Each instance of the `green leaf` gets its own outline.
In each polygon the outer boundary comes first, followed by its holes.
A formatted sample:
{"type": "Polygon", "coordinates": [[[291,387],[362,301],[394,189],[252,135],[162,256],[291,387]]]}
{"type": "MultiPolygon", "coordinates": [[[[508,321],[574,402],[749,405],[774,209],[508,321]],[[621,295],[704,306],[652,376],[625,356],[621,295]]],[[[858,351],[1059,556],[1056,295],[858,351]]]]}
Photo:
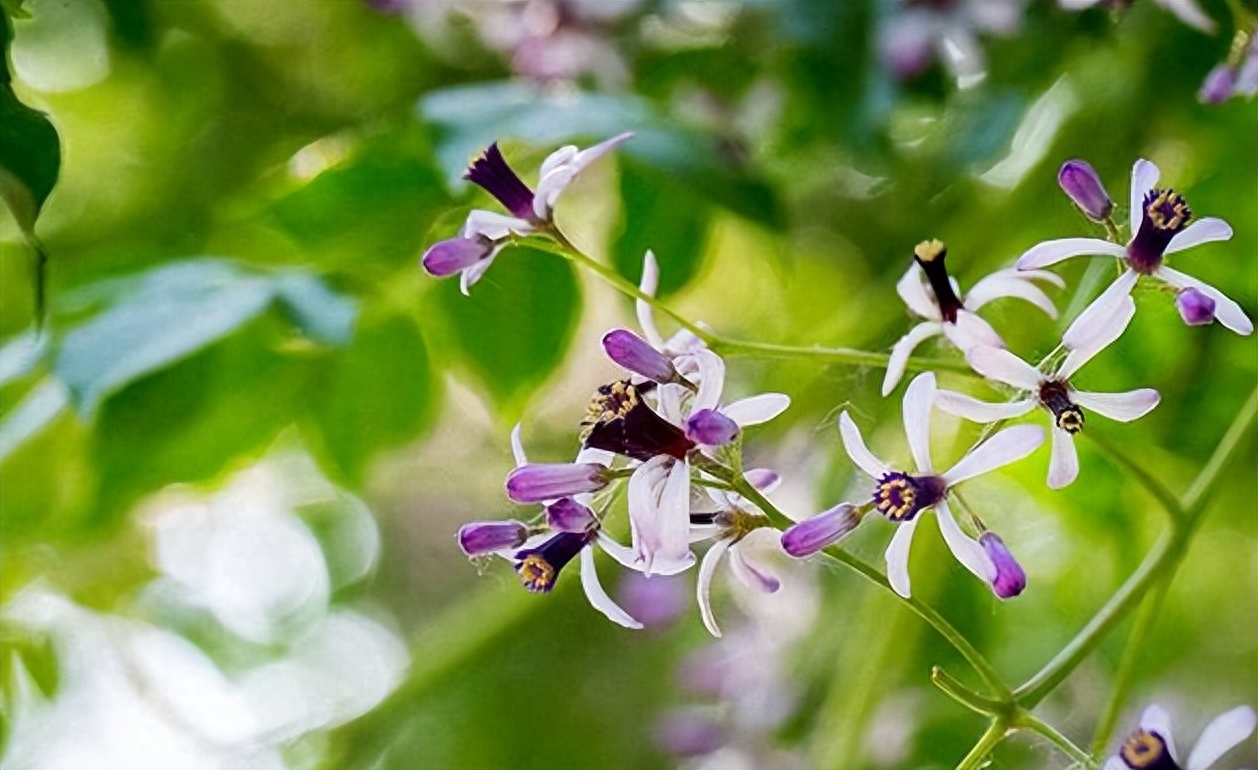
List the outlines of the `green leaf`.
{"type": "Polygon", "coordinates": [[[50,424],[68,406],[68,394],[64,385],[54,378],[48,378],[30,391],[15,405],[7,411],[0,423],[0,463],[8,458],[11,453],[50,424]]]}
{"type": "Polygon", "coordinates": [[[25,105],[18,100],[9,83],[0,83],[0,195],[11,210],[19,226],[29,236],[33,234],[35,222],[59,175],[61,150],[57,132],[46,115],[25,105]]]}
{"type": "Polygon", "coordinates": [[[562,361],[579,315],[580,298],[573,266],[556,256],[533,249],[519,247],[505,249],[483,279],[472,288],[470,298],[460,294],[457,280],[446,280],[433,292],[434,308],[441,320],[445,340],[452,356],[462,363],[492,398],[500,413],[509,420],[518,417],[532,394],[562,361]]]}
{"type": "Polygon", "coordinates": [[[391,316],[363,322],[351,346],[332,359],[320,372],[320,387],[312,406],[311,420],[317,453],[345,478],[360,484],[370,460],[380,451],[416,439],[431,425],[439,390],[423,339],[413,321],[406,317],[391,316]]]}
{"type": "Polygon", "coordinates": [[[12,338],[0,348],[0,386],[3,386],[24,376],[35,369],[47,351],[48,336],[30,330],[12,338]]]}
{"type": "Polygon", "coordinates": [[[287,311],[306,336],[313,340],[333,345],[347,345],[353,336],[358,309],[354,301],[329,289],[321,280],[305,272],[294,271],[279,275],[275,281],[276,298],[287,311]]]}
{"type": "Polygon", "coordinates": [[[640,280],[643,255],[649,249],[654,252],[661,267],[659,294],[664,296],[684,286],[698,271],[703,254],[710,220],[710,210],[703,200],[686,189],[669,183],[666,177],[631,160],[624,164],[620,177],[623,214],[620,231],[612,245],[612,259],[617,270],[636,284],[640,280]]]}

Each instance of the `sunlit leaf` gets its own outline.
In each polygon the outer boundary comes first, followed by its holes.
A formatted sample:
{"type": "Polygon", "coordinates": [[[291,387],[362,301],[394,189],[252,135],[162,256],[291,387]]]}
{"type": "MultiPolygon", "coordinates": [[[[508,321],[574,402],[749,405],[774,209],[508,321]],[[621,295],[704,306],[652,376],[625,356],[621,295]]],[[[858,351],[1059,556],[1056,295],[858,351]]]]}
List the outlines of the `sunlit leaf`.
{"type": "Polygon", "coordinates": [[[58,177],[61,151],[57,132],[46,115],[21,103],[14,94],[8,82],[0,83],[0,195],[11,210],[19,226],[28,234],[33,233],[36,220],[58,177]]]}
{"type": "Polygon", "coordinates": [[[316,341],[336,345],[345,345],[352,339],[357,311],[357,305],[345,296],[331,291],[321,280],[307,273],[295,271],[279,275],[275,281],[276,298],[288,312],[306,336],[316,341]]]}
{"type": "Polygon", "coordinates": [[[623,206],[623,218],[612,248],[613,260],[618,271],[636,283],[640,280],[643,256],[648,249],[654,252],[661,267],[660,294],[665,295],[683,286],[697,273],[704,250],[710,218],[706,203],[688,190],[672,184],[661,174],[634,162],[626,162],[622,170],[620,183],[623,206]],[[685,216],[676,216],[681,211],[687,212],[685,216]]]}

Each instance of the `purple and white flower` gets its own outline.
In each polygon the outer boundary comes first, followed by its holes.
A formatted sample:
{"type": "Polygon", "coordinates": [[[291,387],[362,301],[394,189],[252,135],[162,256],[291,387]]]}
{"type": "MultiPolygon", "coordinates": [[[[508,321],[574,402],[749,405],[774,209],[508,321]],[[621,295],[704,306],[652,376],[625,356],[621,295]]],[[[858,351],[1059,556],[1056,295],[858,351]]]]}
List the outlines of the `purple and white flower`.
{"type": "Polygon", "coordinates": [[[1142,417],[1158,405],[1161,396],[1155,389],[1145,388],[1119,393],[1099,393],[1077,390],[1069,381],[1087,362],[1122,335],[1135,313],[1135,302],[1127,296],[1116,310],[1114,317],[1094,326],[1090,334],[1081,334],[1077,320],[1064,336],[1068,354],[1052,372],[1044,373],[1007,350],[976,346],[966,355],[971,367],[985,377],[1013,387],[1026,394],[1024,398],[1004,403],[984,402],[964,394],[943,390],[937,394],[936,406],[943,411],[971,420],[985,423],[1022,416],[1038,405],[1051,417],[1052,446],[1047,482],[1049,488],[1058,489],[1074,482],[1080,472],[1073,436],[1082,430],[1085,420],[1084,407],[1110,419],[1128,422],[1142,417]]]}
{"type": "MultiPolygon", "coordinates": [[[[1204,12],[1195,0],[1154,0],[1154,2],[1178,17],[1180,21],[1205,33],[1209,34],[1213,33],[1215,26],[1215,21],[1204,12]]],[[[1065,10],[1073,11],[1086,9],[1108,1],[1106,0],[1059,0],[1059,6],[1065,10]]]]}
{"type": "Polygon", "coordinates": [[[553,152],[541,165],[536,192],[528,187],[504,159],[495,142],[470,164],[464,178],[483,188],[503,205],[509,215],[474,209],[456,237],[438,242],[426,251],[421,260],[422,267],[432,276],[443,277],[459,273],[461,289],[465,295],[491,266],[497,255],[513,236],[527,236],[547,229],[552,225],[554,207],[560,195],[580,172],[595,161],[632,137],[632,133],[623,133],[585,150],[569,145],[553,152]]]}
{"type": "Polygon", "coordinates": [[[1206,770],[1225,753],[1243,741],[1254,731],[1257,719],[1254,709],[1248,706],[1240,706],[1218,716],[1205,727],[1184,765],[1179,763],[1172,733],[1170,716],[1159,706],[1154,704],[1147,707],[1141,717],[1138,728],[1127,737],[1119,752],[1108,759],[1102,770],[1206,770]]]}
{"type": "Polygon", "coordinates": [[[1231,60],[1220,63],[1207,74],[1198,93],[1198,100],[1207,104],[1220,104],[1234,97],[1253,97],[1258,91],[1258,35],[1252,34],[1238,61],[1231,60]]]}
{"type": "MultiPolygon", "coordinates": [[[[1165,265],[1165,257],[1200,244],[1231,239],[1233,230],[1224,220],[1211,217],[1195,219],[1183,196],[1169,188],[1155,188],[1161,172],[1152,162],[1140,158],[1133,167],[1130,195],[1130,239],[1126,246],[1095,238],[1069,238],[1046,241],[1031,248],[1018,259],[1015,266],[1019,271],[1036,271],[1075,256],[1112,256],[1123,260],[1127,268],[1080,316],[1075,325],[1082,336],[1095,333],[1094,325],[1117,316],[1116,309],[1131,292],[1140,276],[1152,276],[1180,293],[1194,290],[1214,301],[1213,316],[1226,328],[1243,335],[1253,333],[1253,323],[1238,304],[1213,287],[1165,265]]],[[[1177,303],[1187,322],[1200,323],[1203,312],[1201,303],[1177,303]],[[1185,312],[1185,304],[1193,310],[1185,312]]]]}
{"type": "Polygon", "coordinates": [[[1072,159],[1063,164],[1058,173],[1058,182],[1060,187],[1085,216],[1095,221],[1102,222],[1108,219],[1113,209],[1113,203],[1098,174],[1090,164],[1080,159],[1072,159]]]}
{"type": "Polygon", "coordinates": [[[928,372],[917,376],[906,389],[902,408],[905,431],[916,468],[915,472],[900,471],[874,456],[866,446],[859,430],[846,410],[839,417],[840,433],[847,453],[854,463],[875,481],[871,506],[898,526],[885,555],[888,579],[892,588],[903,597],[911,596],[908,566],[910,546],[921,512],[934,508],[945,541],[957,560],[967,569],[992,586],[997,578],[997,567],[982,545],[964,533],[952,515],[946,500],[947,491],[957,484],[1018,460],[1033,452],[1044,440],[1043,430],[1039,426],[1019,425],[1000,431],[971,451],[948,470],[940,474],[934,471],[929,445],[930,416],[936,396],[935,375],[928,372]]]}
{"type": "Polygon", "coordinates": [[[930,0],[923,2],[904,0],[879,28],[878,47],[881,60],[897,80],[908,80],[923,72],[936,60],[940,60],[954,77],[959,88],[968,88],[981,82],[986,76],[985,58],[978,36],[989,33],[1005,36],[1014,33],[1020,24],[1024,9],[1023,0],[930,0]]]}
{"type": "Polygon", "coordinates": [[[911,312],[927,320],[915,326],[893,346],[882,386],[882,396],[888,396],[901,379],[913,350],[927,339],[942,334],[964,354],[976,343],[1003,348],[1005,344],[990,325],[976,314],[977,310],[993,300],[1004,297],[1017,297],[1037,306],[1051,318],[1056,318],[1057,312],[1051,300],[1032,281],[1036,279],[1064,286],[1060,278],[1048,272],[1020,273],[1011,269],[998,271],[978,281],[963,299],[957,284],[948,275],[945,265],[947,249],[938,239],[920,242],[914,249],[914,261],[895,288],[911,312]],[[923,283],[924,273],[929,286],[923,283]]]}

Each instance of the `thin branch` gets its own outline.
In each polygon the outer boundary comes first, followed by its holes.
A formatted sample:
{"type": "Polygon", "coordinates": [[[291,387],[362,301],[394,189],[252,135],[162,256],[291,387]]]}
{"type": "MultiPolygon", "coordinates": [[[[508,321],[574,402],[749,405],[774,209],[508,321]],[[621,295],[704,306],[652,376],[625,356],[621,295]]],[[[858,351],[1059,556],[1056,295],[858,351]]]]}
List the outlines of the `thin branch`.
{"type": "Polygon", "coordinates": [[[1046,738],[1058,747],[1061,751],[1069,756],[1080,766],[1089,770],[1093,770],[1098,766],[1094,757],[1075,744],[1049,724],[1024,711],[1018,714],[1015,723],[1019,726],[1035,732],[1046,738]]]}

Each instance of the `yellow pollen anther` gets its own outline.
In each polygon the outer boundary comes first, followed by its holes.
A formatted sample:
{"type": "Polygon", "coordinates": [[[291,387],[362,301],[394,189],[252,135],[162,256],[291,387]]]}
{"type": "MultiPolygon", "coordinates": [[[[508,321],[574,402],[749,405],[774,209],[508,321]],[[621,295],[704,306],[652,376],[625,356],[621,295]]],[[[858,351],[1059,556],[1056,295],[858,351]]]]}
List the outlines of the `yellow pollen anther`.
{"type": "Polygon", "coordinates": [[[905,478],[896,478],[881,484],[878,488],[876,498],[876,506],[878,510],[892,520],[899,520],[907,516],[912,512],[916,497],[916,490],[905,478]],[[897,505],[895,501],[897,497],[899,501],[897,505]]]}
{"type": "Polygon", "coordinates": [[[555,571],[552,565],[542,557],[536,554],[530,554],[521,563],[518,568],[518,573],[525,586],[532,591],[544,590],[552,585],[555,577],[555,571]]]}
{"type": "Polygon", "coordinates": [[[944,243],[937,239],[931,239],[918,243],[914,248],[914,255],[923,262],[930,262],[940,257],[946,253],[946,247],[944,243]]]}
{"type": "Polygon", "coordinates": [[[1130,736],[1124,744],[1121,750],[1121,756],[1128,766],[1137,769],[1151,767],[1161,759],[1166,749],[1164,741],[1158,736],[1143,729],[1139,729],[1130,736]]]}
{"type": "Polygon", "coordinates": [[[1177,193],[1172,190],[1166,190],[1160,192],[1146,208],[1146,213],[1155,228],[1162,230],[1179,230],[1192,215],[1185,200],[1177,193]],[[1164,210],[1167,205],[1171,208],[1169,218],[1164,210]]]}
{"type": "Polygon", "coordinates": [[[621,380],[600,388],[588,407],[586,415],[581,424],[580,440],[584,443],[596,425],[607,423],[617,419],[626,417],[641,401],[637,388],[627,381],[621,380]]]}
{"type": "Polygon", "coordinates": [[[1064,410],[1057,416],[1056,421],[1057,426],[1071,434],[1077,433],[1083,428],[1084,420],[1082,412],[1076,407],[1072,407],[1064,410]]]}

